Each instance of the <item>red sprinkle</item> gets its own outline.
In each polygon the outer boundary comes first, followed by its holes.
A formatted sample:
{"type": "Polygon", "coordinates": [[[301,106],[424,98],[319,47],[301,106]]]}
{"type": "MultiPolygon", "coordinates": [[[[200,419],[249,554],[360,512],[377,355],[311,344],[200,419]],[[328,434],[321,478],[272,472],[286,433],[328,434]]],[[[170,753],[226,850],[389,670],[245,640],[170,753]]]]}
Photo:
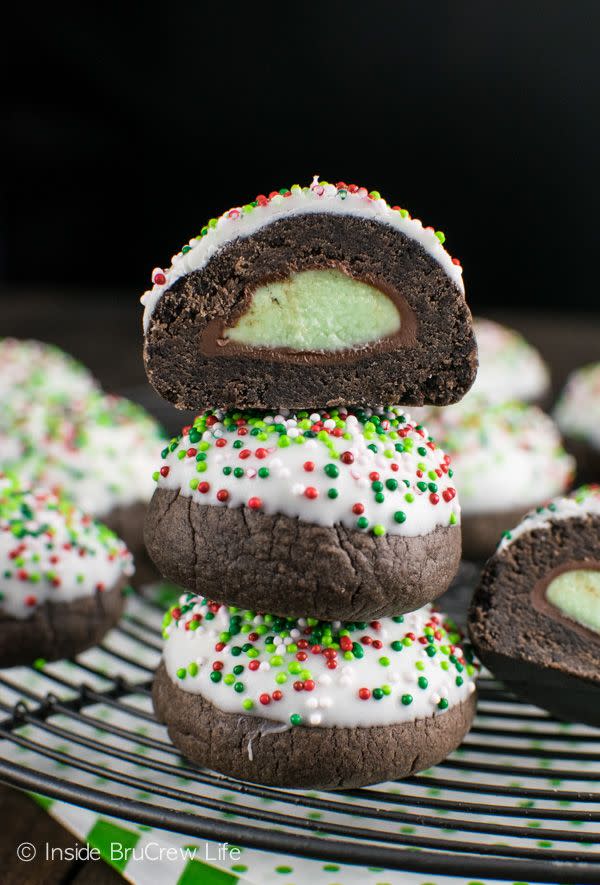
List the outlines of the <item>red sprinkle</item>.
{"type": "Polygon", "coordinates": [[[315,463],[311,461],[307,461],[303,463],[303,468],[306,472],[310,472],[314,471],[315,467],[315,463]]]}
{"type": "Polygon", "coordinates": [[[256,457],[260,459],[264,459],[268,454],[268,452],[266,448],[260,447],[261,448],[257,448],[255,453],[256,457]]]}
{"type": "Polygon", "coordinates": [[[310,486],[305,489],[304,493],[305,497],[309,498],[310,499],[316,499],[318,496],[318,492],[316,488],[314,487],[310,487],[310,486]]]}
{"type": "Polygon", "coordinates": [[[204,481],[200,483],[199,482],[198,488],[197,486],[199,492],[203,494],[207,494],[210,489],[210,485],[208,482],[204,481]]]}
{"type": "Polygon", "coordinates": [[[165,465],[160,468],[160,472],[161,476],[166,477],[168,476],[170,471],[170,467],[166,465],[165,465]]]}
{"type": "Polygon", "coordinates": [[[269,704],[271,699],[269,695],[270,694],[264,693],[259,696],[259,700],[261,704],[265,705],[269,704]]]}
{"type": "Polygon", "coordinates": [[[248,668],[252,671],[258,670],[260,665],[259,661],[255,660],[251,660],[248,665],[248,668]]]}
{"type": "Polygon", "coordinates": [[[346,451],[341,454],[340,459],[344,464],[352,464],[354,461],[354,456],[351,452],[347,451],[346,451]]]}
{"type": "Polygon", "coordinates": [[[371,696],[371,691],[367,688],[362,688],[358,690],[358,695],[361,700],[368,700],[371,696]]]}
{"type": "Polygon", "coordinates": [[[364,505],[361,503],[355,503],[352,508],[352,512],[357,515],[361,515],[364,511],[364,505]]]}
{"type": "Polygon", "coordinates": [[[258,497],[251,497],[247,503],[249,508],[253,510],[259,510],[262,506],[262,499],[258,497]]]}
{"type": "Polygon", "coordinates": [[[226,502],[229,498],[229,494],[228,490],[224,489],[221,489],[217,491],[216,496],[217,500],[222,503],[226,502]]]}

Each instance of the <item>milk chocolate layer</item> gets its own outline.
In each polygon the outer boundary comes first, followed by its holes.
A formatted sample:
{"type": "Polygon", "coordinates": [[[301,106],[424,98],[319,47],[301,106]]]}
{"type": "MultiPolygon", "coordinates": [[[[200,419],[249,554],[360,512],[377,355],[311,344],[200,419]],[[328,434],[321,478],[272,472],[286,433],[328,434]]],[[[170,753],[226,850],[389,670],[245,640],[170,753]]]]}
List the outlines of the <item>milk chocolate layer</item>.
{"type": "Polygon", "coordinates": [[[468,618],[469,632],[478,655],[487,667],[516,693],[548,710],[560,718],[600,725],[600,635],[569,618],[547,600],[545,593],[551,581],[563,571],[578,569],[594,569],[600,566],[600,517],[589,515],[571,519],[561,519],[545,528],[539,528],[518,536],[511,544],[499,551],[487,562],[472,601],[468,618]]]}
{"type": "Polygon", "coordinates": [[[313,214],[282,219],[249,236],[226,245],[202,268],[179,279],[161,296],[151,319],[144,350],[148,378],[159,393],[180,408],[293,408],[330,407],[344,404],[373,405],[394,403],[443,405],[459,400],[474,381],[477,359],[471,319],[464,297],[437,262],[420,245],[388,225],[354,217],[313,214]],[[294,351],[284,348],[249,347],[226,341],[225,332],[248,310],[254,290],[263,285],[306,270],[335,268],[382,291],[396,303],[402,319],[399,332],[373,342],[336,351],[294,351]]]}

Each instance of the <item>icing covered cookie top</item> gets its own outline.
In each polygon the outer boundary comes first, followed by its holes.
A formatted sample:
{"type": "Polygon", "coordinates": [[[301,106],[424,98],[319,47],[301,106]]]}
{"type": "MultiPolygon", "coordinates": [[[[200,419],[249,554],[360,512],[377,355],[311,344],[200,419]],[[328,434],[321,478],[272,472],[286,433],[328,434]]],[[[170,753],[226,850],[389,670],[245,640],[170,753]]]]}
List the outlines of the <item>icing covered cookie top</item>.
{"type": "Polygon", "coordinates": [[[158,425],[144,409],[123,398],[101,394],[93,394],[71,409],[33,408],[18,414],[12,424],[10,437],[20,441],[21,457],[12,464],[7,458],[3,465],[12,467],[27,484],[60,489],[85,511],[100,516],[108,513],[112,508],[148,500],[153,492],[152,471],[164,440],[158,425]]]}
{"type": "Polygon", "coordinates": [[[316,412],[250,412],[209,410],[200,415],[162,450],[163,464],[154,475],[159,488],[177,490],[181,495],[190,496],[196,504],[229,507],[244,507],[269,514],[279,513],[323,526],[339,525],[380,536],[387,533],[409,536],[425,535],[439,526],[456,525],[460,520],[460,509],[452,477],[449,457],[435,444],[425,429],[401,409],[394,407],[387,410],[349,410],[342,408],[316,412]]]}
{"type": "Polygon", "coordinates": [[[0,480],[0,614],[21,619],[30,616],[37,607],[47,602],[65,602],[114,587],[121,578],[133,574],[133,560],[124,543],[105,526],[95,521],[61,496],[45,490],[24,490],[17,488],[12,480],[2,476],[0,480]]]}
{"type": "Polygon", "coordinates": [[[488,406],[469,397],[468,402],[439,409],[424,410],[429,429],[451,455],[456,474],[455,480],[460,493],[461,506],[464,513],[488,513],[530,506],[565,491],[571,482],[575,465],[573,458],[564,451],[559,433],[553,421],[537,407],[516,403],[488,406]]]}
{"type": "Polygon", "coordinates": [[[476,666],[469,643],[463,643],[453,624],[429,605],[407,615],[365,623],[322,622],[315,619],[288,619],[220,605],[186,592],[164,618],[164,633],[166,640],[163,658],[170,677],[182,690],[201,695],[222,711],[254,715],[280,722],[284,726],[352,727],[394,724],[436,715],[466,700],[475,689],[476,666]]]}
{"type": "Polygon", "coordinates": [[[600,485],[592,484],[575,489],[570,495],[556,498],[548,503],[529,512],[516,527],[504,533],[497,550],[506,548],[521,535],[540,528],[548,528],[552,523],[566,519],[581,518],[589,514],[600,515],[600,485]]]}
{"type": "Polygon", "coordinates": [[[600,451],[600,362],[585,366],[571,374],[557,404],[554,414],[559,426],[564,434],[573,438],[582,440],[600,451]]]}
{"type": "Polygon", "coordinates": [[[319,180],[316,175],[309,187],[294,185],[290,188],[271,192],[268,196],[260,195],[248,204],[230,209],[218,218],[214,218],[172,258],[170,269],[155,268],[152,273],[153,287],[142,295],[141,301],[144,306],[144,330],[148,330],[151,316],[160,297],[176,280],[192,271],[200,269],[226,244],[236,239],[247,237],[264,227],[282,218],[317,213],[352,216],[375,220],[393,227],[409,238],[416,241],[439,263],[456,286],[463,291],[462,270],[457,259],[452,259],[443,246],[445,234],[430,227],[423,227],[421,220],[411,218],[407,211],[397,206],[390,206],[377,191],[368,192],[366,188],[339,182],[335,185],[319,180]]]}
{"type": "Polygon", "coordinates": [[[475,382],[467,397],[481,397],[491,404],[496,404],[514,400],[533,402],[542,398],[548,391],[550,379],[548,369],[537,350],[530,345],[518,332],[492,321],[480,318],[474,320],[474,329],[478,347],[479,367],[475,382]]]}
{"type": "Polygon", "coordinates": [[[98,384],[89,371],[79,362],[56,346],[33,340],[19,340],[12,338],[0,338],[0,395],[5,405],[10,403],[13,398],[19,401],[36,399],[69,402],[77,400],[98,390],[98,384]]]}

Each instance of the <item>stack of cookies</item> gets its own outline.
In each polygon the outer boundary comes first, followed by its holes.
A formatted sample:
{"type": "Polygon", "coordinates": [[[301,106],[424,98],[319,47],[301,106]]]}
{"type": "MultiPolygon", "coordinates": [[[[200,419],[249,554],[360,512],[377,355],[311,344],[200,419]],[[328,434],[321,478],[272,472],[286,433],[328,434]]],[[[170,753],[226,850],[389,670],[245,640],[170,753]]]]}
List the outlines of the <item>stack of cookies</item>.
{"type": "Polygon", "coordinates": [[[460,265],[442,248],[445,237],[362,187],[314,180],[311,186],[273,192],[212,220],[173,259],[170,269],[155,268],[152,289],[143,296],[147,376],[160,394],[178,407],[200,412],[164,449],[146,522],[146,546],[162,574],[187,589],[165,618],[165,651],[154,684],[154,706],[176,745],[195,762],[241,779],[279,786],[345,788],[406,776],[440,761],[459,744],[471,724],[475,705],[475,663],[454,626],[431,605],[447,588],[457,570],[461,551],[460,510],[449,459],[405,409],[388,403],[444,405],[459,400],[473,383],[477,359],[471,317],[465,302],[460,265]]]}

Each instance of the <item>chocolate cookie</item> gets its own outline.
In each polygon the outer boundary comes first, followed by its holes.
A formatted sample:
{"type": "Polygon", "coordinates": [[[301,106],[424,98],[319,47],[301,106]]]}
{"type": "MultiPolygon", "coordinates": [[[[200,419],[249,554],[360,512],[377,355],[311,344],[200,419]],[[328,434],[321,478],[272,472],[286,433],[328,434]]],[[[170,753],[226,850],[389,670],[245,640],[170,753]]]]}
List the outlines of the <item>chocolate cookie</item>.
{"type": "Polygon", "coordinates": [[[175,257],[169,270],[154,269],[153,288],[144,295],[145,361],[148,377],[159,394],[180,408],[234,407],[257,408],[388,404],[445,404],[459,400],[473,383],[476,371],[476,346],[459,264],[443,249],[444,234],[425,227],[398,207],[390,207],[377,193],[340,182],[335,186],[315,179],[309,189],[296,186],[231,211],[212,221],[175,257]]]}
{"type": "Polygon", "coordinates": [[[123,542],[105,526],[85,515],[64,498],[54,493],[40,490],[19,490],[9,478],[2,477],[0,485],[0,667],[31,663],[39,657],[51,660],[75,654],[97,643],[118,620],[123,608],[123,592],[133,571],[132,557],[123,542]]]}
{"type": "Polygon", "coordinates": [[[494,556],[487,563],[469,611],[469,632],[478,654],[488,668],[518,694],[561,718],[600,726],[600,677],[598,672],[600,650],[600,486],[584,486],[567,498],[557,498],[547,506],[531,512],[515,529],[506,533],[494,556]]]}
{"type": "Polygon", "coordinates": [[[367,619],[411,610],[442,595],[458,568],[460,557],[460,512],[448,456],[438,449],[426,430],[398,408],[378,412],[338,410],[279,414],[210,411],[201,415],[163,450],[163,466],[154,474],[158,484],[148,510],[145,535],[148,551],[161,573],[176,583],[231,604],[288,615],[349,619],[367,619]]]}
{"type": "Polygon", "coordinates": [[[72,401],[50,399],[19,404],[11,411],[5,410],[0,420],[0,468],[13,471],[30,486],[59,489],[84,511],[103,521],[124,538],[136,561],[136,583],[156,579],[156,573],[146,553],[143,541],[143,526],[146,507],[153,490],[152,471],[164,443],[161,428],[144,409],[126,399],[96,392],[72,401]]]}
{"type": "Polygon", "coordinates": [[[156,714],[167,726],[172,741],[191,761],[240,779],[277,786],[328,789],[350,788],[411,775],[440,761],[459,744],[471,725],[475,707],[475,665],[468,642],[464,647],[453,626],[429,606],[407,615],[370,623],[325,623],[309,619],[285,619],[227,608],[186,593],[165,618],[165,655],[154,680],[153,697],[156,714]]]}
{"type": "Polygon", "coordinates": [[[557,404],[554,415],[565,438],[565,443],[569,451],[575,456],[577,463],[577,477],[580,482],[597,482],[600,478],[600,363],[585,366],[571,374],[557,404]]]}
{"type": "Polygon", "coordinates": [[[575,468],[574,460],[564,451],[560,434],[554,422],[537,407],[516,403],[489,405],[479,397],[470,394],[463,402],[446,408],[420,410],[432,434],[452,457],[456,483],[460,494],[462,517],[463,555],[473,559],[484,559],[493,553],[503,532],[513,526],[533,507],[567,491],[571,484],[575,468]]]}

